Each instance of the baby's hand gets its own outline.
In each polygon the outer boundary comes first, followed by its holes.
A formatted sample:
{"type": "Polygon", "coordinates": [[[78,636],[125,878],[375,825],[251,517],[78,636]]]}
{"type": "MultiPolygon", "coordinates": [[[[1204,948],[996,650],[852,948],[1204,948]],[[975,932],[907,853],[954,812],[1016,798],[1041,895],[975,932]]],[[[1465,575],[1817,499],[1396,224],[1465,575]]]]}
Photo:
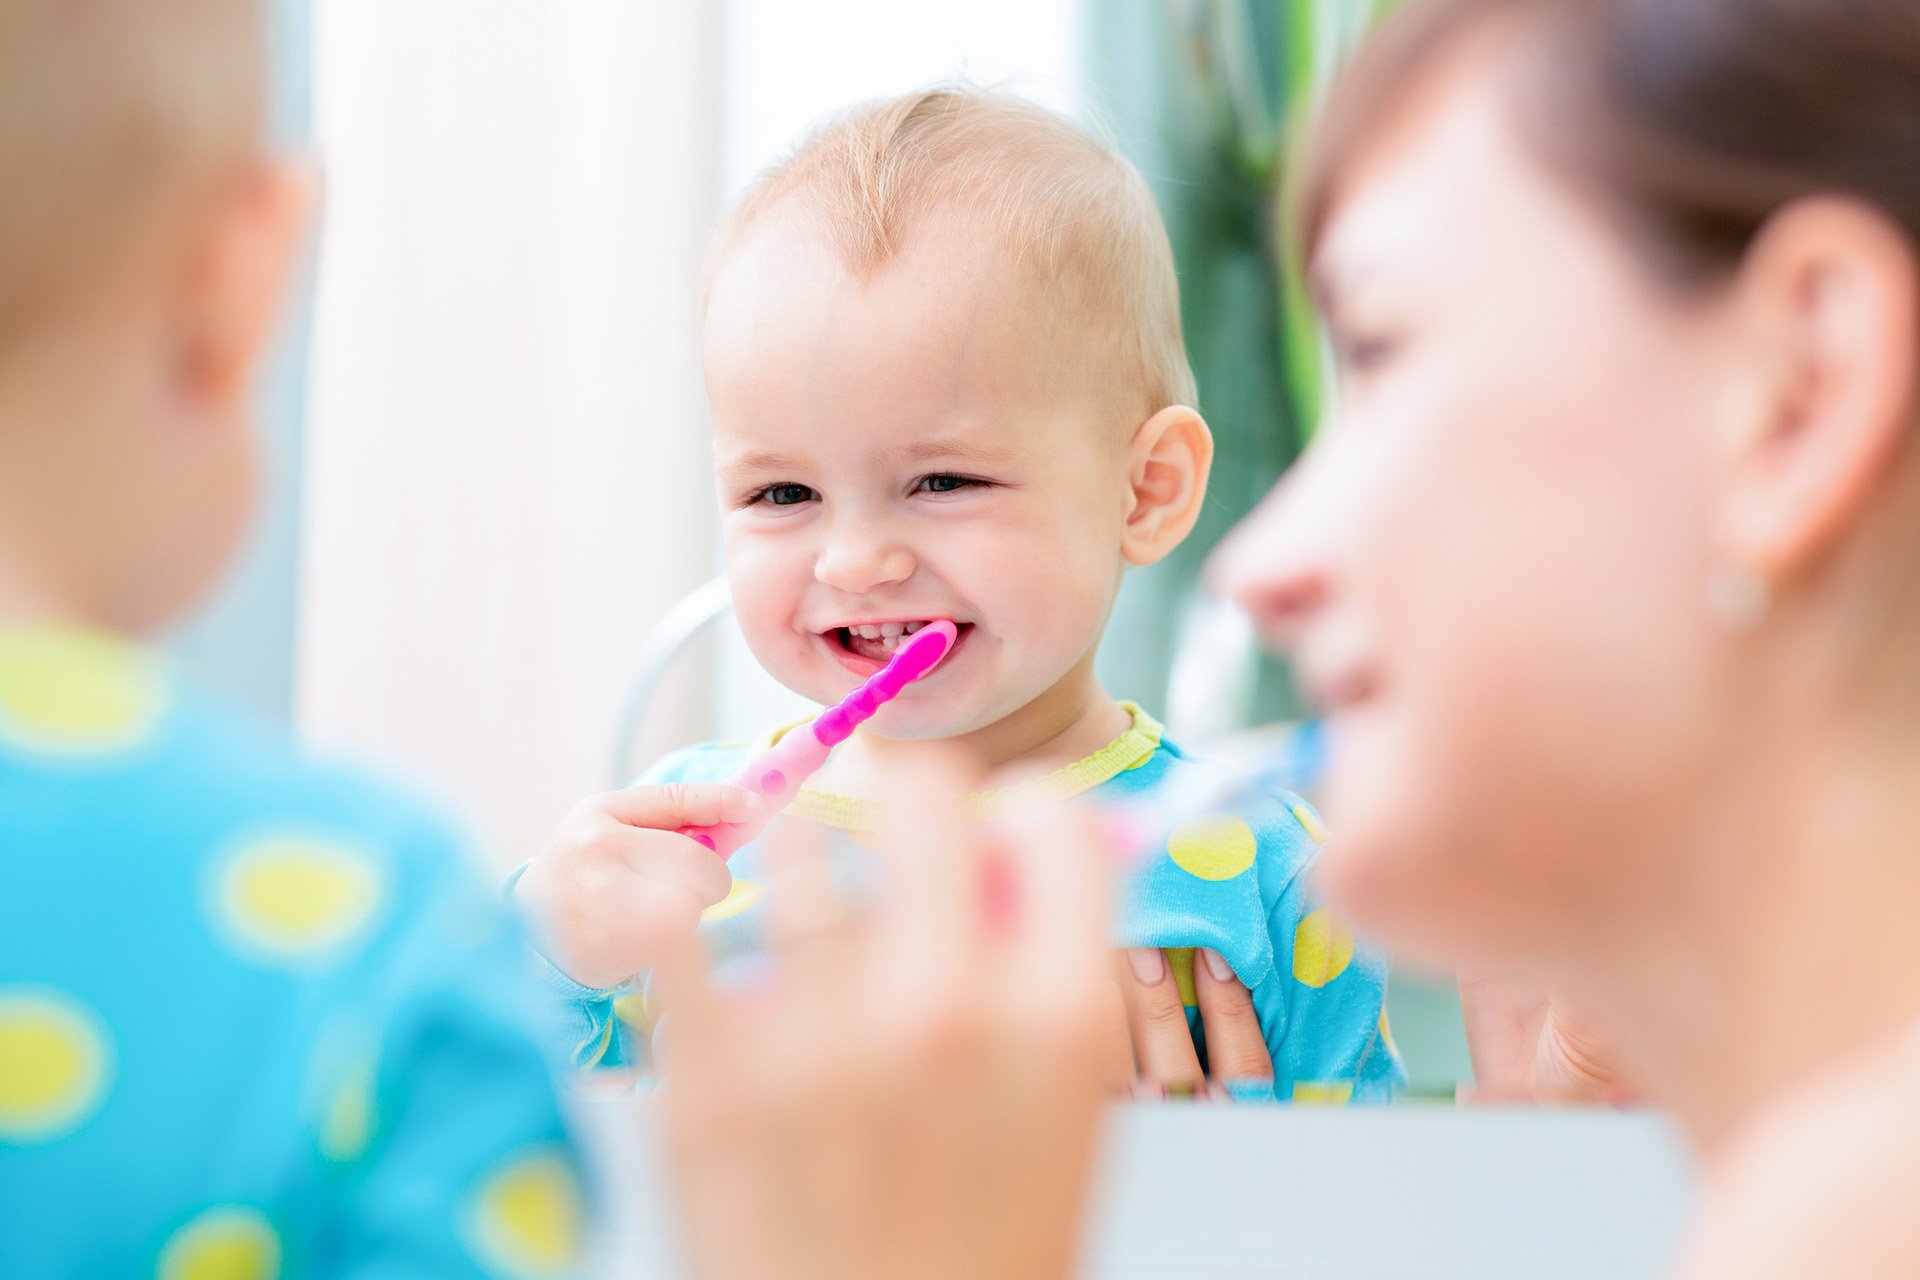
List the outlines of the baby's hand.
{"type": "Polygon", "coordinates": [[[639,786],[590,797],[576,805],[518,881],[514,891],[546,939],[548,959],[575,981],[595,989],[615,986],[655,963],[661,947],[694,933],[704,909],[726,897],[731,883],[725,863],[708,849],[675,831],[684,826],[748,821],[757,815],[760,798],[746,790],[718,783],[672,783],[660,786],[639,786]]]}

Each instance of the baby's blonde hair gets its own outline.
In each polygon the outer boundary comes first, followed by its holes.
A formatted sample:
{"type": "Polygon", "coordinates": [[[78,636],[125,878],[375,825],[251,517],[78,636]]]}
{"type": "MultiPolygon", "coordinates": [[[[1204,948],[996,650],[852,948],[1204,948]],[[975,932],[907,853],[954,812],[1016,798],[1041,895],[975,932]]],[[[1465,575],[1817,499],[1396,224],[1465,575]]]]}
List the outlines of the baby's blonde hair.
{"type": "Polygon", "coordinates": [[[228,167],[261,147],[264,124],[265,29],[260,0],[0,0],[0,355],[28,326],[61,302],[104,287],[144,239],[162,237],[173,218],[228,167]]]}
{"type": "Polygon", "coordinates": [[[835,248],[850,271],[863,276],[883,268],[935,215],[960,213],[999,239],[1023,276],[1058,298],[1075,327],[1093,341],[1094,372],[1136,423],[1170,405],[1193,405],[1197,394],[1182,335],[1177,277],[1170,244],[1149,187],[1131,163],[1054,113],[1014,94],[964,87],[941,87],[865,104],[828,123],[757,181],[727,219],[716,242],[714,262],[770,210],[795,211],[835,248]]]}

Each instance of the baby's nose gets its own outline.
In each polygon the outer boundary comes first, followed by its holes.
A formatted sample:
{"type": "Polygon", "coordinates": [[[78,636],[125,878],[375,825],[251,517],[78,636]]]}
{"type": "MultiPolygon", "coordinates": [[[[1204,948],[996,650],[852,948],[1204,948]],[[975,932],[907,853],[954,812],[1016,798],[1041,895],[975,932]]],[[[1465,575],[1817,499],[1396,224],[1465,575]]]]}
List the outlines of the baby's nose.
{"type": "Polygon", "coordinates": [[[903,582],[913,574],[918,561],[909,549],[890,539],[859,531],[848,531],[831,537],[816,561],[815,577],[822,584],[847,593],[863,593],[885,586],[903,582]]]}

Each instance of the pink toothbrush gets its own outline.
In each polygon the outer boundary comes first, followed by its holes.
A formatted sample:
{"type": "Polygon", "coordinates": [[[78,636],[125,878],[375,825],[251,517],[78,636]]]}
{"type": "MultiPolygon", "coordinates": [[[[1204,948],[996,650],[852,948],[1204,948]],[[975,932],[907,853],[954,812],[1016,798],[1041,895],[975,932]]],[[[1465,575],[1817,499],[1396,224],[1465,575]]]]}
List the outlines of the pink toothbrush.
{"type": "Polygon", "coordinates": [[[760,794],[767,802],[761,817],[751,822],[682,827],[678,831],[727,858],[759,834],[778,811],[792,801],[804,783],[825,764],[832,749],[910,684],[932,672],[948,654],[957,640],[957,627],[949,620],[933,621],[906,639],[886,665],[839,703],[824,711],[809,724],[790,730],[774,746],[751,759],[728,783],[760,794]]]}

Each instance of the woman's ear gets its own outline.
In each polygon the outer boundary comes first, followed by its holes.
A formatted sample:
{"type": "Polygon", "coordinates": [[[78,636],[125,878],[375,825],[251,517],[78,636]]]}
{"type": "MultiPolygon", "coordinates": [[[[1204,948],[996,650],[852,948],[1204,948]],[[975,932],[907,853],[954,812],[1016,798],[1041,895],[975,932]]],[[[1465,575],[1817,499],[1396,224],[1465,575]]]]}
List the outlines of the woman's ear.
{"type": "Polygon", "coordinates": [[[1212,435],[1197,411],[1180,405],[1160,410],[1138,429],[1128,450],[1128,507],[1123,534],[1122,553],[1128,562],[1139,567],[1156,563],[1177,547],[1192,530],[1204,502],[1213,455],[1212,435]]]}
{"type": "Polygon", "coordinates": [[[1920,352],[1920,270],[1912,243],[1884,216],[1863,203],[1840,197],[1820,197],[1789,206],[1771,220],[1758,238],[1740,275],[1737,298],[1759,339],[1749,354],[1756,394],[1720,442],[1722,489],[1715,549],[1727,567],[1779,585],[1811,569],[1853,530],[1892,471],[1915,416],[1920,352]]]}

